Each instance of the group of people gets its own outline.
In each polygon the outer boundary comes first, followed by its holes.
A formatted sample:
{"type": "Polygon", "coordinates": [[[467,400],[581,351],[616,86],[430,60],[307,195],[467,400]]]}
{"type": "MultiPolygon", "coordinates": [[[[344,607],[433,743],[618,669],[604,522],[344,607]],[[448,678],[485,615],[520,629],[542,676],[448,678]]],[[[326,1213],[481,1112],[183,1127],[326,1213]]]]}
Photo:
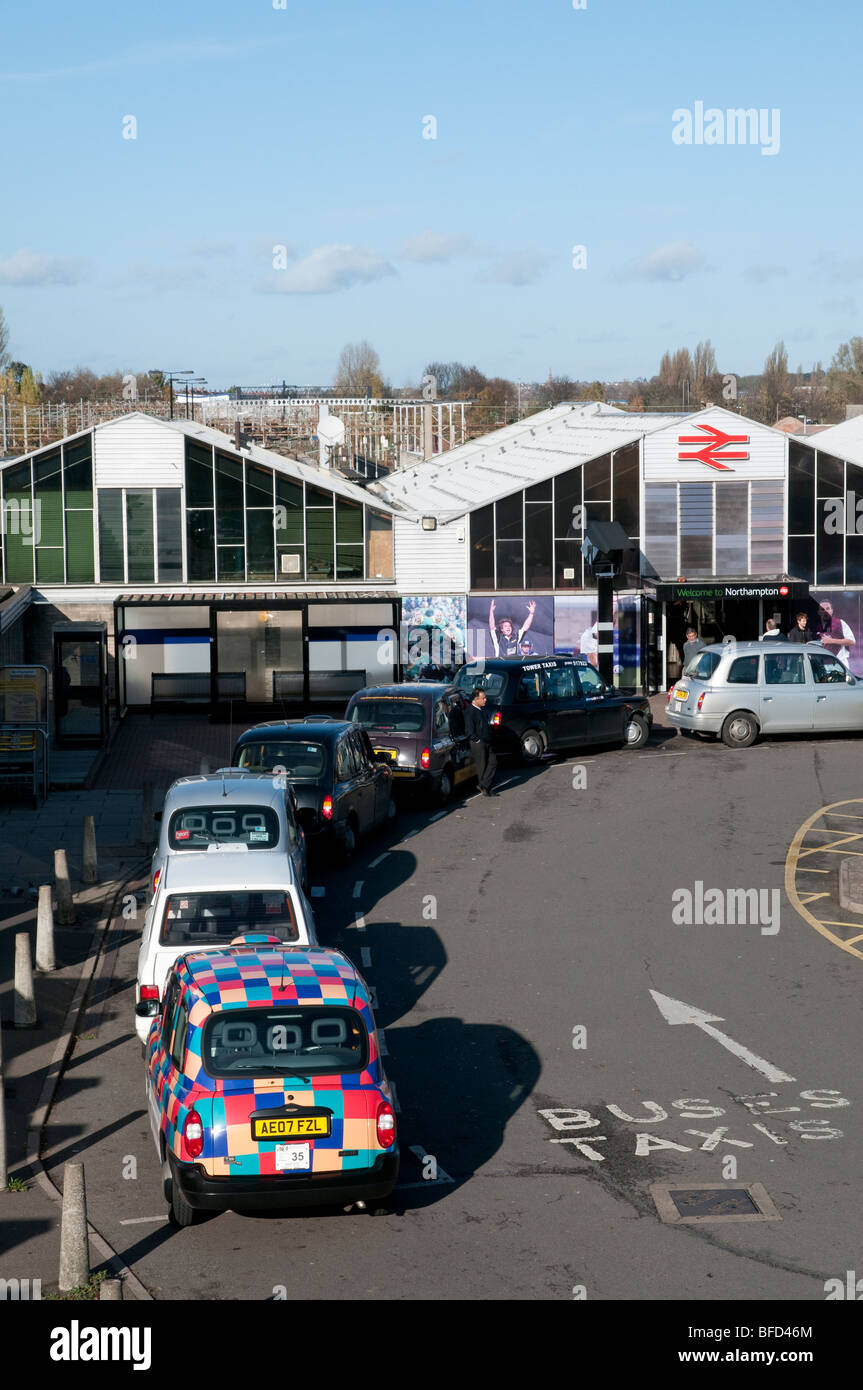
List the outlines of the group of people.
{"type": "MultiPolygon", "coordinates": [[[[803,610],[796,613],[794,625],[787,634],[783,634],[780,627],[778,614],[767,619],[765,629],[759,640],[779,638],[795,643],[818,643],[830,650],[845,667],[850,670],[850,650],[856,640],[850,626],[842,619],[834,616],[832,604],[825,600],[819,606],[817,618],[810,622],[810,616],[803,610]]],[[[688,664],[689,660],[707,645],[698,636],[696,629],[691,624],[686,630],[686,640],[684,644],[684,669],[688,664]]]]}

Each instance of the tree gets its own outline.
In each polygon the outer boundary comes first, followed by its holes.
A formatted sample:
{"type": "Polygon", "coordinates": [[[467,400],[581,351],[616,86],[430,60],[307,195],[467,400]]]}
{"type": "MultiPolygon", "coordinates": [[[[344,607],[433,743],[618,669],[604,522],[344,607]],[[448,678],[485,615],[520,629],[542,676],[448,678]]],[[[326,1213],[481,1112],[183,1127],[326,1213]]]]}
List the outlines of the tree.
{"type": "Polygon", "coordinates": [[[783,416],[793,412],[794,403],[791,378],[788,371],[788,355],[783,341],[779,340],[765,361],[761,391],[762,419],[771,424],[783,416]]]}
{"type": "Polygon", "coordinates": [[[0,373],[4,370],[8,361],[8,351],[10,336],[8,326],[3,309],[0,306],[0,373]]]}
{"type": "Polygon", "coordinates": [[[847,343],[840,344],[828,371],[828,386],[841,408],[848,403],[863,403],[863,337],[855,336],[847,343]]]}
{"type": "Polygon", "coordinates": [[[378,354],[366,339],[354,344],[349,343],[342,349],[337,366],[334,386],[337,392],[343,395],[359,396],[366,395],[370,390],[372,396],[381,396],[383,392],[383,384],[379,369],[380,361],[378,354]]]}
{"type": "Polygon", "coordinates": [[[538,397],[542,402],[543,406],[556,404],[565,401],[573,401],[579,398],[581,390],[580,384],[571,378],[564,376],[552,377],[538,388],[538,397]]]}
{"type": "Polygon", "coordinates": [[[598,401],[604,403],[606,396],[606,389],[604,384],[597,380],[585,387],[580,396],[579,399],[583,401],[598,401]]]}
{"type": "Polygon", "coordinates": [[[692,362],[694,396],[700,402],[704,401],[710,395],[714,394],[716,389],[712,387],[712,379],[718,377],[718,371],[716,361],[715,352],[709,339],[698,342],[694,352],[692,362]]]}
{"type": "Polygon", "coordinates": [[[38,373],[34,374],[33,370],[27,365],[21,373],[18,388],[20,401],[26,405],[38,405],[41,399],[41,378],[38,373]]]}

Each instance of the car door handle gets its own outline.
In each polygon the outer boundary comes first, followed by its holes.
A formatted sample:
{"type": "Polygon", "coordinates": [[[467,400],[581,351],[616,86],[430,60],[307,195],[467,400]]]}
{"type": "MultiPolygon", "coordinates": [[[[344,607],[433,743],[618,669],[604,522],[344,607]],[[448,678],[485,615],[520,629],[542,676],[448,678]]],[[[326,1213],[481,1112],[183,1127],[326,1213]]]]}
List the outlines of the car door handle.
{"type": "Polygon", "coordinates": [[[825,695],[820,695],[816,697],[816,702],[821,702],[827,700],[828,697],[825,695]]]}
{"type": "Polygon", "coordinates": [[[773,697],[765,697],[767,696],[763,697],[763,703],[767,703],[772,702],[773,697]]]}

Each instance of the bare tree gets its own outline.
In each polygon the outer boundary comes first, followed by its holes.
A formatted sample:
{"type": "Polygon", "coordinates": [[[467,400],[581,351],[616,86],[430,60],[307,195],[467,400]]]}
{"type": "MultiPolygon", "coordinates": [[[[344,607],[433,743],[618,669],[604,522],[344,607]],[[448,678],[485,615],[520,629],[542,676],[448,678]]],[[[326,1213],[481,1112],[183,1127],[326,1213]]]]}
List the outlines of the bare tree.
{"type": "Polygon", "coordinates": [[[370,391],[373,396],[381,396],[383,383],[380,373],[380,360],[378,354],[366,339],[359,342],[346,344],[339,357],[334,384],[336,391],[344,395],[360,396],[366,394],[370,391]]]}
{"type": "Polygon", "coordinates": [[[849,403],[863,403],[863,337],[855,336],[847,343],[842,343],[835,354],[828,372],[828,382],[830,390],[841,407],[849,403]]]}
{"type": "Polygon", "coordinates": [[[788,369],[788,355],[783,341],[779,340],[765,361],[761,392],[762,418],[768,423],[773,423],[785,414],[791,413],[794,404],[791,378],[788,369]]]}
{"type": "Polygon", "coordinates": [[[718,374],[715,354],[710,339],[698,342],[693,355],[694,394],[699,401],[705,398],[708,393],[708,382],[718,374]]]}
{"type": "Polygon", "coordinates": [[[8,326],[3,309],[0,306],[0,372],[4,371],[9,359],[8,352],[10,337],[8,326]]]}

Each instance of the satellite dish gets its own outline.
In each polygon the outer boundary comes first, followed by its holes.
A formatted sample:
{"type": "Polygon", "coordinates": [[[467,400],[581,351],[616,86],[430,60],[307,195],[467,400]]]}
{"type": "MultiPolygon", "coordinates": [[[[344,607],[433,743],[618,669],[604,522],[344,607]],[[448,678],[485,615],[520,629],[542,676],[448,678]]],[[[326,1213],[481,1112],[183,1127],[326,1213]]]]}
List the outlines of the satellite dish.
{"type": "Polygon", "coordinates": [[[343,420],[338,417],[327,415],[320,419],[317,428],[317,434],[320,441],[331,447],[341,445],[345,439],[345,426],[343,420]]]}

